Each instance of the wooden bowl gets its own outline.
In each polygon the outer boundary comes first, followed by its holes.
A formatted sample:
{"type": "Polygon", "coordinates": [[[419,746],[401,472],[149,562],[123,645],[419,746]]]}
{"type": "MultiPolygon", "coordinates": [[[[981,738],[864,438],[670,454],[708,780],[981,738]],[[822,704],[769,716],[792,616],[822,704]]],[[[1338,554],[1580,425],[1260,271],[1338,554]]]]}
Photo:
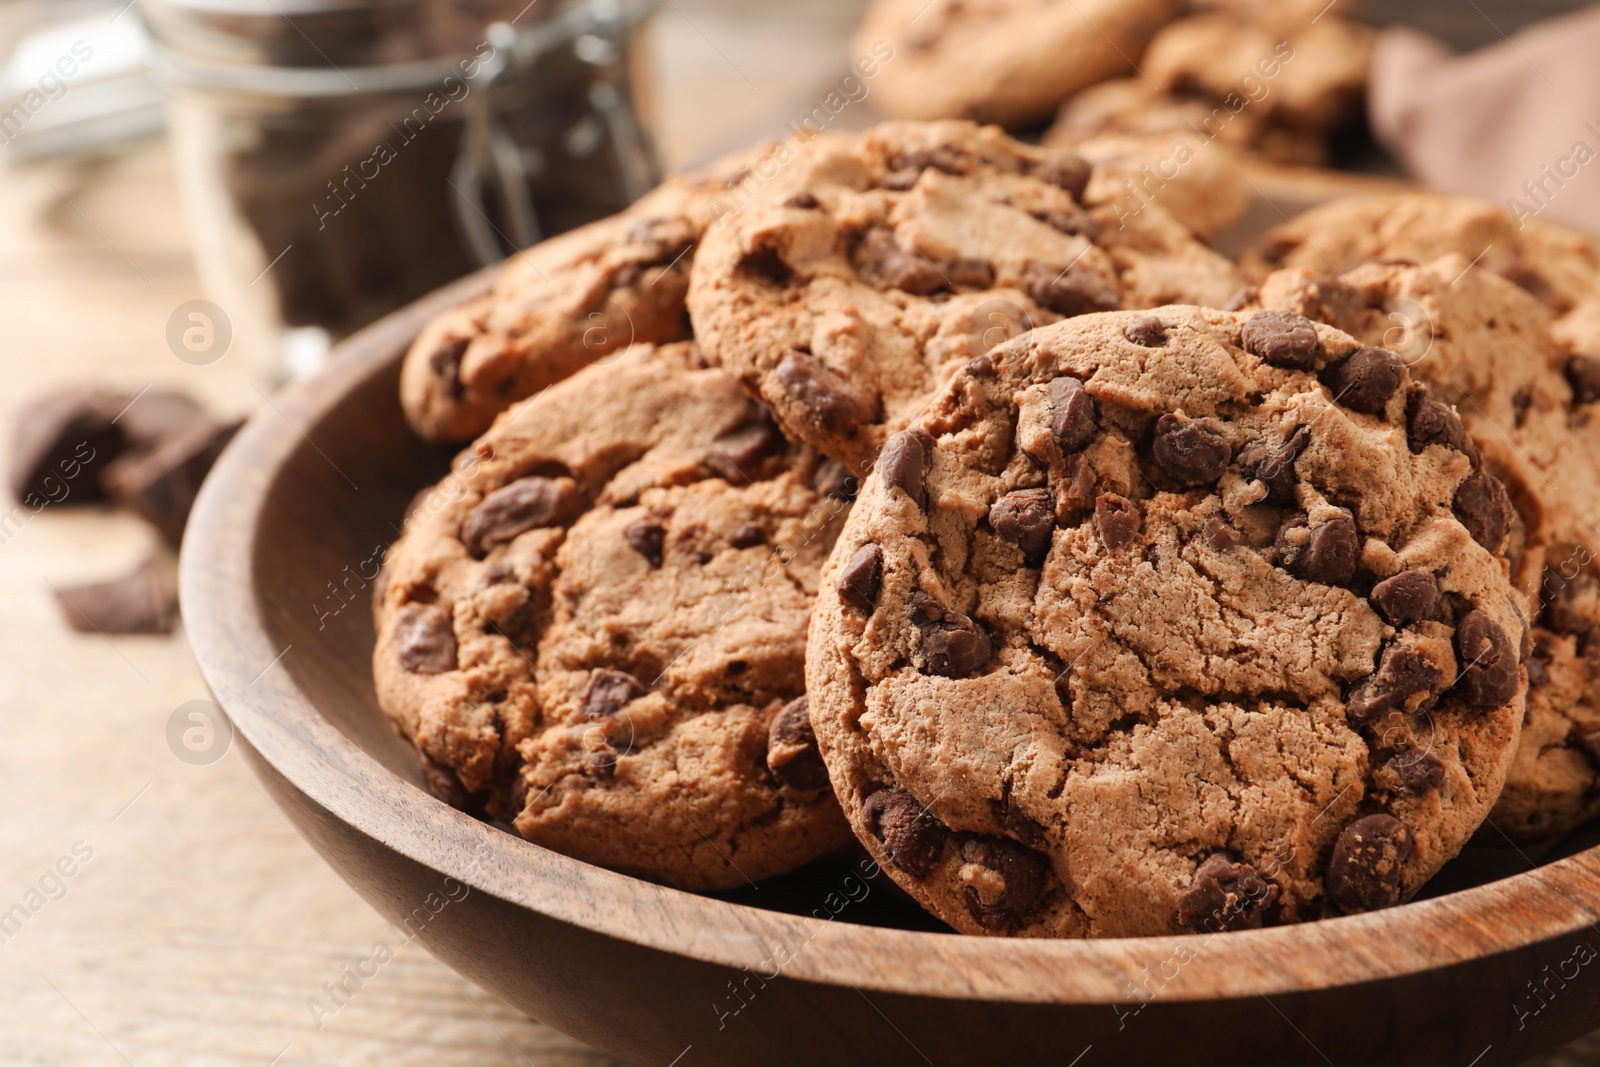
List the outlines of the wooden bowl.
{"type": "Polygon", "coordinates": [[[405,428],[396,397],[400,356],[427,317],[486,288],[481,274],[431,296],[348,340],[327,372],[276,397],[236,438],[205,485],[188,530],[182,561],[182,608],[204,674],[273,797],[310,842],[374,907],[451,966],[535,1018],[638,1064],[886,1065],[1163,1063],[1200,1064],[1512,1064],[1600,1025],[1599,848],[1577,852],[1487,884],[1469,885],[1494,866],[1531,866],[1509,849],[1457,861],[1435,888],[1470,887],[1382,912],[1291,927],[1209,936],[1058,942],[973,938],[947,934],[848,859],[721,898],[675,891],[563,857],[454,810],[422,791],[415,756],[378,711],[370,678],[370,581],[411,494],[446,471],[447,453],[421,445],[405,428]]]}

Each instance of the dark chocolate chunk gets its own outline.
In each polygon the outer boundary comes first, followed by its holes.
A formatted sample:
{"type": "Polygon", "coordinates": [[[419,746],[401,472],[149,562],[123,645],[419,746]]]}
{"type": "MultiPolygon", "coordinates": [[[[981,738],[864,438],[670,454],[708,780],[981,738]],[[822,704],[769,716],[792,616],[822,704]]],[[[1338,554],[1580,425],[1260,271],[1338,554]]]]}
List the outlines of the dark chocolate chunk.
{"type": "Polygon", "coordinates": [[[1202,535],[1207,545],[1217,552],[1225,552],[1242,544],[1243,540],[1238,531],[1225,520],[1217,516],[1208,518],[1202,530],[1202,535]]]}
{"type": "Polygon", "coordinates": [[[1295,504],[1295,462],[1310,441],[1309,427],[1300,427],[1281,445],[1274,448],[1260,443],[1250,445],[1242,451],[1239,458],[1240,466],[1249,477],[1264,484],[1268,491],[1267,501],[1287,506],[1295,504]]]}
{"type": "Polygon", "coordinates": [[[1445,766],[1438,758],[1427,752],[1402,752],[1391,758],[1386,766],[1394,772],[1404,790],[1414,795],[1422,795],[1439,790],[1444,781],[1445,766]]]}
{"type": "Polygon", "coordinates": [[[1439,608],[1440,597],[1436,581],[1432,575],[1423,570],[1411,569],[1399,573],[1376,584],[1371,591],[1370,600],[1388,622],[1395,627],[1401,627],[1417,621],[1433,618],[1439,608]]]}
{"type": "Polygon", "coordinates": [[[624,537],[629,546],[647,561],[652,568],[659,568],[663,563],[666,529],[663,523],[653,518],[642,518],[630,524],[624,531],[624,537]]]}
{"type": "Polygon", "coordinates": [[[926,878],[938,861],[949,831],[910,794],[899,790],[884,788],[868,796],[862,806],[862,821],[868,832],[882,844],[890,862],[918,880],[926,878]]]}
{"type": "Polygon", "coordinates": [[[1317,317],[1328,324],[1352,334],[1358,333],[1367,305],[1365,298],[1359,289],[1334,275],[1323,275],[1313,279],[1314,295],[1320,312],[1317,317]]]}
{"type": "Polygon", "coordinates": [[[818,467],[812,479],[813,488],[822,496],[832,499],[846,501],[854,501],[859,490],[859,480],[842,464],[833,460],[826,460],[818,467]]]}
{"type": "Polygon", "coordinates": [[[1499,552],[1505,545],[1516,516],[1509,496],[1503,484],[1492,475],[1484,471],[1473,471],[1459,486],[1453,499],[1453,509],[1458,519],[1475,541],[1490,552],[1499,552]]]}
{"type": "Polygon", "coordinates": [[[1051,430],[1058,440],[1063,454],[1072,454],[1085,448],[1097,431],[1097,405],[1081,380],[1070,376],[1062,376],[1052,380],[1046,388],[1051,408],[1051,430]]]}
{"type": "Polygon", "coordinates": [[[1007,785],[1005,797],[990,800],[991,813],[999,825],[1022,842],[1032,847],[1037,847],[1045,843],[1045,828],[1019,807],[1014,801],[1007,785]]]}
{"type": "Polygon", "coordinates": [[[752,523],[747,523],[736,529],[730,537],[730,545],[737,549],[746,549],[763,544],[765,540],[765,533],[759,525],[752,523]]]}
{"type": "Polygon", "coordinates": [[[1219,852],[1212,855],[1195,869],[1189,886],[1179,899],[1179,918],[1182,923],[1199,933],[1259,929],[1274,909],[1280,894],[1280,887],[1265,879],[1249,864],[1237,862],[1227,853],[1219,852]]]}
{"type": "Polygon", "coordinates": [[[1075,263],[1062,270],[1035,264],[1025,270],[1024,287],[1036,303],[1064,317],[1114,310],[1121,306],[1121,294],[1112,283],[1095,270],[1075,263]]]}
{"type": "Polygon", "coordinates": [[[1333,393],[1335,402],[1360,413],[1380,415],[1404,378],[1404,367],[1396,356],[1384,349],[1365,345],[1345,358],[1327,367],[1321,375],[1321,381],[1333,393]]]}
{"type": "Polygon", "coordinates": [[[951,281],[928,258],[914,248],[904,245],[892,230],[884,226],[872,226],[862,234],[852,256],[856,269],[865,281],[879,288],[900,290],[915,295],[927,296],[949,287],[951,281]]]}
{"type": "Polygon", "coordinates": [[[1053,503],[1049,489],[1034,488],[1014,491],[1003,496],[992,505],[989,514],[990,524],[1001,538],[1021,548],[1030,565],[1036,565],[1049,549],[1055,527],[1055,517],[1053,503]]]}
{"type": "Polygon", "coordinates": [[[1243,310],[1258,303],[1260,298],[1260,292],[1258,287],[1250,286],[1242,289],[1232,295],[1224,305],[1224,310],[1235,312],[1243,310]]]}
{"type": "Polygon", "coordinates": [[[801,793],[819,792],[829,788],[829,779],[809,716],[808,698],[802,695],[784,706],[773,719],[769,728],[767,758],[768,767],[781,784],[801,793]]]}
{"type": "Polygon", "coordinates": [[[1124,335],[1133,343],[1149,348],[1155,348],[1165,345],[1167,338],[1166,327],[1160,318],[1152,315],[1139,318],[1125,328],[1124,335]]]}
{"type": "Polygon", "coordinates": [[[811,355],[791,351],[780,363],[776,371],[777,380],[789,398],[803,409],[809,421],[830,432],[848,432],[873,418],[873,404],[839,374],[811,355]]]}
{"type": "Polygon", "coordinates": [[[1047,884],[1049,863],[1042,855],[1017,843],[1001,837],[973,835],[961,842],[960,855],[962,862],[984,868],[984,873],[967,884],[965,895],[970,914],[985,929],[996,931],[1014,930],[1023,923],[1039,901],[1047,884]]]}
{"type": "Polygon", "coordinates": [[[882,561],[882,550],[877,544],[869,543],[861,546],[852,556],[840,573],[837,584],[837,590],[841,600],[845,605],[864,615],[870,615],[875,607],[881,581],[882,561]]]}
{"type": "Polygon", "coordinates": [[[1168,412],[1156,424],[1153,448],[1156,460],[1168,477],[1185,486],[1213,485],[1226,469],[1232,455],[1232,449],[1228,442],[1209,420],[1189,420],[1168,412]]]}
{"type": "Polygon", "coordinates": [[[1457,651],[1461,661],[1461,672],[1456,688],[1470,705],[1483,708],[1493,708],[1504,704],[1516,695],[1520,682],[1517,653],[1501,627],[1483,612],[1474,610],[1459,621],[1455,635],[1457,651]]]}
{"type": "Polygon", "coordinates": [[[1403,644],[1391,644],[1383,653],[1378,670],[1351,690],[1346,702],[1346,718],[1357,725],[1369,725],[1391,710],[1402,709],[1412,697],[1420,693],[1436,694],[1444,682],[1442,674],[1411,646],[1403,644]]]}
{"type": "Polygon", "coordinates": [[[764,410],[759,417],[723,433],[714,440],[705,461],[706,468],[715,475],[734,485],[749,484],[759,478],[765,460],[783,450],[788,443],[764,410]]]}
{"type": "Polygon", "coordinates": [[[1355,522],[1347,511],[1311,529],[1308,543],[1300,546],[1294,545],[1288,536],[1295,530],[1308,526],[1305,515],[1293,516],[1280,527],[1276,542],[1281,558],[1288,558],[1290,572],[1307,581],[1330,585],[1347,586],[1354,578],[1360,553],[1360,539],[1355,522]]]}
{"type": "Polygon", "coordinates": [[[995,273],[993,266],[986,261],[970,259],[957,259],[946,264],[945,271],[951,285],[960,288],[992,289],[994,285],[995,273]]]}
{"type": "Polygon", "coordinates": [[[1242,330],[1242,343],[1244,348],[1272,365],[1291,369],[1308,370],[1314,367],[1319,353],[1319,345],[1314,324],[1302,316],[1284,310],[1265,310],[1254,313],[1245,323],[1242,330]]]}
{"type": "Polygon", "coordinates": [[[923,625],[923,652],[928,670],[937,675],[952,678],[966,677],[982,669],[992,656],[992,641],[987,632],[964,614],[945,610],[942,619],[923,625]]]}
{"type": "Polygon", "coordinates": [[[822,206],[817,197],[811,193],[804,190],[787,198],[784,202],[784,206],[804,210],[817,210],[822,206]]]}
{"type": "Polygon", "coordinates": [[[576,484],[569,478],[552,478],[532,476],[517,480],[487,495],[472,511],[462,525],[460,535],[463,544],[474,557],[480,558],[496,545],[507,543],[531,529],[561,525],[572,517],[581,503],[576,484]]]}
{"type": "Polygon", "coordinates": [[[10,463],[9,484],[14,499],[35,508],[66,501],[88,502],[103,499],[104,493],[97,479],[98,472],[127,446],[123,429],[112,421],[117,414],[120,396],[81,386],[33,399],[18,411],[10,463]]]}
{"type": "Polygon", "coordinates": [[[1475,457],[1478,451],[1470,443],[1458,416],[1449,406],[1430,397],[1424,388],[1412,389],[1407,398],[1407,419],[1408,443],[1412,453],[1420,453],[1430,445],[1439,444],[1475,457]]]}
{"type": "Polygon", "coordinates": [[[402,607],[396,621],[395,636],[401,666],[407,671],[424,674],[443,674],[457,669],[457,647],[451,612],[441,605],[412,602],[402,607]]]}
{"type": "Polygon", "coordinates": [[[1573,404],[1588,404],[1600,399],[1600,359],[1586,355],[1572,355],[1565,365],[1565,375],[1573,391],[1573,404]]]}
{"type": "Polygon", "coordinates": [[[1081,203],[1092,173],[1092,165],[1083,157],[1071,152],[1058,151],[1052,153],[1038,165],[1034,175],[1045,181],[1069,192],[1075,200],[1081,203]]]}
{"type": "Polygon", "coordinates": [[[623,706],[646,693],[647,689],[636,677],[624,671],[608,668],[598,668],[592,671],[580,701],[581,713],[590,719],[602,719],[615,715],[623,706]]]}
{"type": "Polygon", "coordinates": [[[219,424],[206,421],[192,426],[149,451],[124,454],[106,466],[102,475],[102,481],[109,496],[119,504],[135,512],[158,529],[174,544],[180,542],[191,509],[203,481],[223,449],[242,423],[219,424]]]}
{"type": "Polygon", "coordinates": [[[1127,499],[1116,494],[1104,493],[1096,499],[1093,521],[1098,534],[1107,551],[1116,552],[1133,541],[1140,529],[1141,517],[1137,506],[1127,499]]]}
{"type": "Polygon", "coordinates": [[[900,490],[907,494],[919,509],[925,509],[927,504],[925,477],[932,464],[935,441],[927,431],[920,429],[910,429],[894,434],[886,443],[879,457],[877,467],[886,487],[900,490]]]}
{"type": "Polygon", "coordinates": [[[1542,608],[1539,618],[1545,627],[1557,633],[1579,635],[1589,632],[1595,625],[1596,597],[1595,580],[1591,572],[1584,568],[1591,558],[1587,550],[1564,545],[1550,545],[1546,551],[1546,561],[1541,580],[1540,597],[1542,608]]]}
{"type": "Polygon", "coordinates": [[[434,377],[444,384],[445,390],[450,397],[458,400],[464,396],[465,388],[459,377],[460,364],[471,342],[471,336],[448,335],[440,339],[428,357],[428,366],[434,377]]]}
{"type": "Polygon", "coordinates": [[[101,582],[55,588],[55,595],[66,622],[73,630],[107,635],[130,634],[163,634],[171,632],[178,613],[177,585],[172,568],[153,556],[125,576],[101,582]]]}
{"type": "Polygon", "coordinates": [[[1412,852],[1412,839],[1409,831],[1398,819],[1386,814],[1371,814],[1358,819],[1346,826],[1335,844],[1326,872],[1326,888],[1334,901],[1347,912],[1370,911],[1394,905],[1400,901],[1404,867],[1412,852]]]}

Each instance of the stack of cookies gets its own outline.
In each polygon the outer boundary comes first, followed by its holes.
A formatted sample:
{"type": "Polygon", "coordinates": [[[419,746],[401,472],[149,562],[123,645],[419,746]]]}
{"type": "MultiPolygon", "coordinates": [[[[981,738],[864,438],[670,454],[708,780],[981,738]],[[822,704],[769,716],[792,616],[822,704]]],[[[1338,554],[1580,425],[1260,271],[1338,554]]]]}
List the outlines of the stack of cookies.
{"type": "MultiPolygon", "coordinates": [[[[1269,235],[1243,268],[1215,254],[1157,203],[1131,215],[1093,196],[1098,168],[1075,151],[1022,144],[992,127],[942,120],[764,146],[667,184],[621,216],[540,246],[509,264],[489,295],[430,324],[406,357],[401,400],[420,434],[468,444],[445,480],[417,496],[379,587],[374,673],[381,705],[421,753],[424,780],[438,797],[570,856],[688,890],[724,890],[787,872],[858,841],[922,907],[957,931],[1083,938],[1249,928],[1383,908],[1410,898],[1485,825],[1525,842],[1561,833],[1594,814],[1600,741],[1600,590],[1591,577],[1600,474],[1588,424],[1600,377],[1537,295],[1447,248],[1425,260],[1306,267],[1282,236],[1269,235]],[[1401,335],[1390,317],[1397,306],[1423,308],[1422,324],[1401,335]]],[[[1591,300],[1600,289],[1565,266],[1545,283],[1591,300]]],[[[1553,271],[1557,259],[1529,246],[1520,262],[1553,271]]]]}

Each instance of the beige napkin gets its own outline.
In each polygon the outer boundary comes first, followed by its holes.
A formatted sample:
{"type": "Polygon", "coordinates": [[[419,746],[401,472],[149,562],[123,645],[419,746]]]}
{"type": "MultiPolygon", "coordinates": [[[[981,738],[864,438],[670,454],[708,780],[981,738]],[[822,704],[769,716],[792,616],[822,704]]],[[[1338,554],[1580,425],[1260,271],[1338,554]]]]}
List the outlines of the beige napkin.
{"type": "Polygon", "coordinates": [[[1474,194],[1500,200],[1521,217],[1539,216],[1600,232],[1600,10],[1599,6],[1534,25],[1493,46],[1459,57],[1438,41],[1413,29],[1393,28],[1382,33],[1373,58],[1369,100],[1371,124],[1379,141],[1423,184],[1446,191],[1474,194]]]}

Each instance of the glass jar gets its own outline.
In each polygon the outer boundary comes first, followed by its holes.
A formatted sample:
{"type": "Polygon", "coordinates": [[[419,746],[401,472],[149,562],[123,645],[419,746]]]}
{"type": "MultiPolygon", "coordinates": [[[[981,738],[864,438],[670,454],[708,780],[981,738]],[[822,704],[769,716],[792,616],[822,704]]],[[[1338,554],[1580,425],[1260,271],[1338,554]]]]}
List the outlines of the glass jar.
{"type": "Polygon", "coordinates": [[[309,372],[321,364],[332,342],[413,298],[544,238],[615,212],[651,188],[658,176],[649,127],[645,49],[637,36],[659,0],[145,0],[140,7],[156,45],[156,71],[170,95],[169,122],[178,175],[202,281],[232,325],[235,338],[274,380],[309,372]]]}

